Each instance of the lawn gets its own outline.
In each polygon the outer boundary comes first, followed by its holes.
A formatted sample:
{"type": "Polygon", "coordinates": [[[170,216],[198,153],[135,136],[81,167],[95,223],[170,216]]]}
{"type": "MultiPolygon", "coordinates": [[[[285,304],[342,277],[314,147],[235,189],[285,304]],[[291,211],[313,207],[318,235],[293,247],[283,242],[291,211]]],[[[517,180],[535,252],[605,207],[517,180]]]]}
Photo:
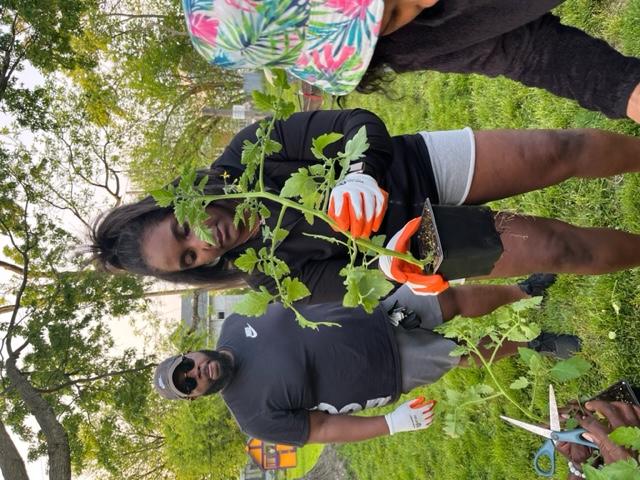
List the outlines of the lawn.
{"type": "MultiPolygon", "coordinates": [[[[640,127],[629,121],[613,121],[542,91],[526,88],[507,80],[469,76],[422,73],[398,77],[393,86],[402,98],[392,100],[381,95],[366,96],[353,94],[347,100],[347,106],[370,108],[385,120],[392,134],[470,126],[475,129],[504,128],[599,128],[640,136],[640,127]]],[[[537,479],[530,462],[541,440],[512,429],[498,419],[498,414],[519,415],[500,401],[476,409],[464,435],[456,439],[445,437],[440,421],[426,431],[400,435],[341,447],[340,452],[349,462],[354,477],[360,480],[477,479],[537,479]]],[[[640,272],[636,270],[596,277],[561,276],[544,307],[534,313],[535,318],[545,330],[576,333],[583,339],[583,356],[593,364],[592,370],[581,379],[556,388],[560,403],[579,394],[593,394],[623,377],[640,385],[640,356],[637,346],[640,328],[640,272]]],[[[573,181],[494,204],[496,208],[559,218],[584,226],[607,226],[640,231],[640,175],[626,175],[606,180],[573,181]]],[[[608,2],[602,1],[570,0],[558,10],[564,21],[581,27],[608,40],[625,53],[640,56],[640,0],[608,2]]],[[[446,389],[459,389],[477,382],[489,382],[481,370],[454,370],[434,385],[412,392],[438,399],[444,398],[446,389]]],[[[498,363],[497,374],[507,385],[521,374],[523,368],[517,361],[508,360],[498,363]]],[[[566,478],[566,464],[558,460],[556,478],[566,478]]],[[[543,411],[546,403],[544,395],[539,395],[538,407],[543,411]]]]}

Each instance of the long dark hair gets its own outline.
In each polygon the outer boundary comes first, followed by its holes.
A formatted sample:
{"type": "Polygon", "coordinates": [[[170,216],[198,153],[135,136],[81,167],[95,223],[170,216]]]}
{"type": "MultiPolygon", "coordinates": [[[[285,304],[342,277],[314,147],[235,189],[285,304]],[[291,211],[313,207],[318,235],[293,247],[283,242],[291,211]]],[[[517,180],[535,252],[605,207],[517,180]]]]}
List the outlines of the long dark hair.
{"type": "MultiPolygon", "coordinates": [[[[160,207],[150,195],[137,202],[118,206],[106,212],[97,219],[92,226],[89,249],[96,264],[104,270],[114,272],[120,270],[142,275],[153,276],[170,282],[209,286],[216,289],[220,289],[247,286],[244,273],[234,268],[232,262],[222,257],[216,265],[205,265],[190,269],[173,272],[164,272],[153,269],[145,262],[141,250],[141,242],[146,231],[160,222],[173,213],[172,207],[160,207]]],[[[197,182],[206,175],[208,180],[203,192],[210,195],[222,195],[224,184],[220,179],[223,170],[216,168],[198,171],[197,182]]],[[[172,183],[177,186],[179,178],[172,183]]]]}

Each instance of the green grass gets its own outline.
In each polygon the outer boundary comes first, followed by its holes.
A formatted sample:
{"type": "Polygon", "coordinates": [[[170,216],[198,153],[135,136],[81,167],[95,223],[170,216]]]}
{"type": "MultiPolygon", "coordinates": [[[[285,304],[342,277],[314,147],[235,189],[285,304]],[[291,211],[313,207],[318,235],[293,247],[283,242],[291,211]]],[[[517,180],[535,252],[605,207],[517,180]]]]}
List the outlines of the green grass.
{"type": "MultiPolygon", "coordinates": [[[[610,120],[599,114],[581,109],[574,102],[558,98],[544,91],[524,87],[507,79],[430,73],[399,75],[393,86],[403,97],[392,101],[381,95],[350,95],[346,106],[370,108],[384,119],[392,134],[411,133],[423,130],[449,129],[470,126],[475,129],[506,128],[598,128],[640,136],[640,128],[632,122],[610,120]]],[[[531,465],[533,454],[541,443],[539,439],[509,427],[497,418],[500,413],[518,417],[517,413],[501,401],[477,409],[466,433],[459,439],[446,438],[438,421],[428,430],[342,446],[339,451],[349,462],[353,477],[361,480],[480,479],[537,479],[531,465]]],[[[557,390],[560,403],[579,394],[593,394],[623,377],[640,385],[640,271],[636,270],[595,277],[561,276],[543,309],[535,314],[544,329],[578,334],[583,340],[583,356],[595,365],[587,375],[557,390]],[[615,339],[609,339],[610,332],[615,332],[615,339]]],[[[626,175],[610,179],[587,181],[572,180],[563,184],[496,203],[492,207],[558,218],[583,226],[607,226],[640,232],[640,175],[626,175]]],[[[604,38],[626,54],[640,56],[640,0],[603,1],[587,0],[569,0],[558,10],[563,20],[604,38]]],[[[435,384],[411,393],[439,399],[444,397],[446,389],[462,389],[475,382],[489,382],[480,370],[458,370],[451,372],[435,384]]],[[[497,364],[498,375],[507,384],[520,375],[522,367],[513,359],[497,364]]],[[[556,479],[566,478],[566,464],[558,459],[556,479]]],[[[536,402],[539,408],[545,409],[545,395],[541,391],[536,402]]]]}

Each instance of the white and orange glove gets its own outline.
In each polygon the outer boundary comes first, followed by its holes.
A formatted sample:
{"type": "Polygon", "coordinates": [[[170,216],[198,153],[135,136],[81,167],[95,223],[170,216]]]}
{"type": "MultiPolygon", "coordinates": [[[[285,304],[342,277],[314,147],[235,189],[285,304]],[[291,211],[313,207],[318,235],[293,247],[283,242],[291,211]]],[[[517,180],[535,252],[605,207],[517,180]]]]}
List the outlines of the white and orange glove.
{"type": "MultiPolygon", "coordinates": [[[[382,255],[379,260],[379,269],[390,279],[396,282],[406,284],[412,291],[415,295],[436,295],[449,288],[449,284],[440,274],[426,274],[417,266],[395,257],[387,256],[382,255]]],[[[421,217],[418,217],[411,220],[389,240],[386,246],[387,249],[393,250],[399,253],[406,253],[409,249],[411,238],[420,228],[421,217]]]]}
{"type": "Polygon", "coordinates": [[[424,397],[421,396],[415,399],[407,401],[398,407],[392,412],[385,415],[385,419],[391,436],[397,433],[424,429],[430,426],[433,421],[434,412],[433,410],[436,404],[435,400],[426,401],[424,397]]]}
{"type": "Polygon", "coordinates": [[[360,173],[349,173],[331,190],[328,216],[336,222],[338,231],[349,231],[354,237],[368,237],[379,228],[386,212],[388,193],[379,187],[375,179],[368,174],[360,173]]]}

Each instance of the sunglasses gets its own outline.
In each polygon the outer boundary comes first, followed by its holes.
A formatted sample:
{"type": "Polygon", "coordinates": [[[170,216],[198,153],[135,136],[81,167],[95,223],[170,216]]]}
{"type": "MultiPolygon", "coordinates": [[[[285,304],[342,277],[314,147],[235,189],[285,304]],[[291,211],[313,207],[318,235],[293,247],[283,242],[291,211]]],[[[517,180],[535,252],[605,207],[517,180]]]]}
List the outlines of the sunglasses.
{"type": "Polygon", "coordinates": [[[175,387],[183,394],[188,395],[197,387],[197,383],[196,379],[187,376],[187,373],[193,369],[195,365],[195,361],[184,355],[182,355],[181,361],[174,371],[173,376],[173,382],[175,387]]]}

